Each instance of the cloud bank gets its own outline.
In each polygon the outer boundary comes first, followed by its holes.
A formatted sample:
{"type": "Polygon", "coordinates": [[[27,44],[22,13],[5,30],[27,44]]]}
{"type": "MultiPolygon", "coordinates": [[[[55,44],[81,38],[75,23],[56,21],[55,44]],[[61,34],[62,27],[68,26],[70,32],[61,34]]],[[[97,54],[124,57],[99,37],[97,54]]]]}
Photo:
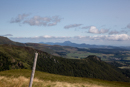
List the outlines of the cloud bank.
{"type": "Polygon", "coordinates": [[[56,23],[58,23],[63,19],[58,16],[47,17],[35,16],[34,16],[30,18],[30,15],[28,14],[19,14],[16,18],[12,18],[10,22],[11,23],[18,23],[27,24],[31,26],[54,26],[58,24],[56,23]]]}
{"type": "Polygon", "coordinates": [[[113,42],[114,41],[118,41],[118,43],[122,42],[123,41],[130,41],[130,36],[126,34],[119,34],[115,35],[100,35],[96,36],[98,35],[94,36],[75,36],[73,37],[61,36],[62,37],[58,36],[60,37],[46,35],[44,36],[29,37],[13,37],[9,38],[15,41],[16,41],[20,42],[18,41],[27,42],[43,42],[41,41],[46,42],[55,42],[70,41],[76,41],[85,42],[91,40],[100,42],[101,41],[105,41],[103,42],[109,41],[113,42]]]}

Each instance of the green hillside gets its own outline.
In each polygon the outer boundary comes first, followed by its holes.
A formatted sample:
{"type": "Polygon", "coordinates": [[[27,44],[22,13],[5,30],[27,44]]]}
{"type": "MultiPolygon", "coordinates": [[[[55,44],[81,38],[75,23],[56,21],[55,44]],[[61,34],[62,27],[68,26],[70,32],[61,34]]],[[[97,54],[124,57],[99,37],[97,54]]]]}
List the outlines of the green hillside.
{"type": "Polygon", "coordinates": [[[26,46],[24,44],[17,42],[12,41],[6,37],[0,36],[0,44],[7,44],[20,46],[26,46]]]}
{"type": "Polygon", "coordinates": [[[109,49],[107,48],[88,48],[90,49],[83,48],[79,48],[67,46],[51,45],[42,44],[34,43],[26,43],[25,42],[26,46],[31,47],[35,49],[37,49],[48,53],[52,55],[59,56],[64,57],[62,58],[77,59],[81,59],[85,58],[90,55],[95,55],[101,58],[101,60],[102,60],[119,68],[126,71],[126,73],[125,71],[127,77],[130,77],[130,75],[127,73],[130,73],[130,50],[125,49],[117,47],[113,48],[115,47],[109,49]]]}
{"type": "MultiPolygon", "coordinates": [[[[130,83],[126,82],[121,82],[111,81],[107,81],[98,79],[86,78],[75,77],[65,76],[53,74],[37,71],[35,73],[35,77],[33,81],[33,87],[129,87],[130,85],[130,83]]],[[[0,74],[0,87],[28,87],[30,79],[31,74],[31,70],[23,69],[16,69],[14,70],[1,71],[0,74]]]]}
{"type": "Polygon", "coordinates": [[[80,77],[95,78],[104,79],[102,80],[120,81],[128,81],[128,79],[124,76],[120,70],[100,60],[98,57],[94,56],[90,56],[84,59],[68,59],[60,57],[54,56],[51,55],[45,52],[38,50],[32,49],[34,48],[25,47],[10,45],[0,45],[0,71],[14,69],[31,69],[33,64],[33,60],[35,52],[37,51],[39,55],[38,57],[37,64],[37,70],[51,73],[63,75],[69,76],[80,77]]]}

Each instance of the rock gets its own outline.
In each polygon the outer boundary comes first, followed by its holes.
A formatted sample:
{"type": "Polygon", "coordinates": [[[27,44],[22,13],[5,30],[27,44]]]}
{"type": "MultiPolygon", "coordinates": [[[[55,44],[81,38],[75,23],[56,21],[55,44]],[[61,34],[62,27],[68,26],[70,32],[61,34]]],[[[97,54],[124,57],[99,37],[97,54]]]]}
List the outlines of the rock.
{"type": "Polygon", "coordinates": [[[90,55],[86,58],[93,59],[99,61],[101,61],[101,58],[100,58],[95,55],[90,55]]]}

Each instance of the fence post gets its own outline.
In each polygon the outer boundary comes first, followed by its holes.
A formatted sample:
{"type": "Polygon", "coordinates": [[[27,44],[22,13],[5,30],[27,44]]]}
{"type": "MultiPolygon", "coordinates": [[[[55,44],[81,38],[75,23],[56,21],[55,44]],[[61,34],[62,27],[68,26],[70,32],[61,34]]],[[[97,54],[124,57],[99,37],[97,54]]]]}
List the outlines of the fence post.
{"type": "Polygon", "coordinates": [[[36,65],[38,54],[36,51],[35,56],[33,66],[31,75],[30,80],[29,87],[32,87],[33,80],[35,72],[36,65]]]}

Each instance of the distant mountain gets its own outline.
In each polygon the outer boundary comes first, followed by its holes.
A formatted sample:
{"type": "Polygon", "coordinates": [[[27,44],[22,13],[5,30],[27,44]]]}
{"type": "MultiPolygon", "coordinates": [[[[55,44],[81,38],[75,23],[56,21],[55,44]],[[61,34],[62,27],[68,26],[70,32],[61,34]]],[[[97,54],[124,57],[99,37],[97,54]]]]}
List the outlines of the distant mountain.
{"type": "Polygon", "coordinates": [[[82,48],[106,48],[110,49],[111,48],[116,48],[114,46],[110,46],[100,45],[91,45],[83,43],[81,44],[73,43],[69,41],[66,41],[62,43],[56,43],[48,42],[46,43],[42,42],[38,42],[42,44],[54,45],[67,46],[75,47],[82,48]]]}
{"type": "Polygon", "coordinates": [[[125,49],[130,50],[130,46],[114,46],[100,45],[92,45],[83,43],[81,44],[73,43],[69,41],[66,41],[62,43],[55,42],[57,43],[49,42],[45,42],[47,43],[42,42],[38,42],[42,44],[54,45],[67,46],[75,47],[82,48],[99,48],[112,49],[125,49]]]}

